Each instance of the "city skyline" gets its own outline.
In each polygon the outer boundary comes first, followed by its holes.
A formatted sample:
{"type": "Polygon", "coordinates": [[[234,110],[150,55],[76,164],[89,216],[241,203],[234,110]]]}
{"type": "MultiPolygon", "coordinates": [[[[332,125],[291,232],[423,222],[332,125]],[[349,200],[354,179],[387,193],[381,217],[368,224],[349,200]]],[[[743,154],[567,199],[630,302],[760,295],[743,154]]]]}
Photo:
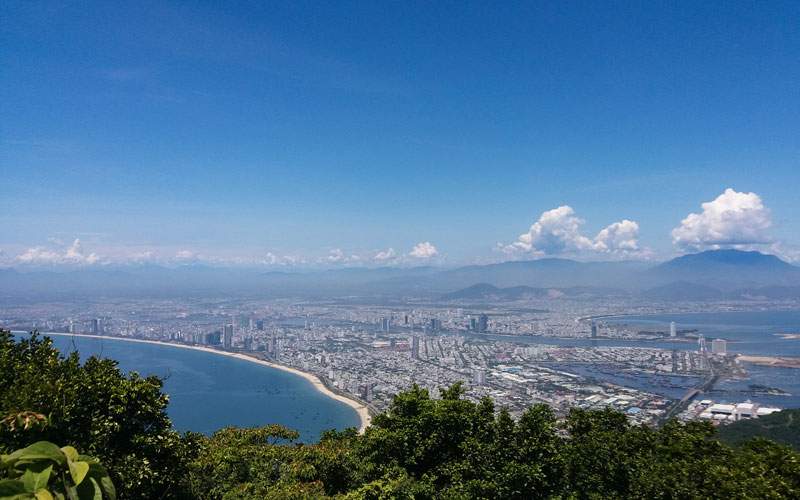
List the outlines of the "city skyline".
{"type": "Polygon", "coordinates": [[[79,8],[66,3],[7,2],[2,5],[3,122],[0,126],[0,168],[6,200],[0,218],[0,264],[4,266],[91,266],[132,263],[297,266],[455,265],[548,257],[588,260],[659,260],[712,247],[754,249],[794,262],[799,259],[796,186],[800,180],[796,134],[800,126],[800,102],[795,83],[800,77],[797,3],[774,2],[757,9],[714,2],[687,10],[682,6],[512,5],[497,6],[340,4],[333,6],[241,2],[234,8],[146,3],[79,8]]]}

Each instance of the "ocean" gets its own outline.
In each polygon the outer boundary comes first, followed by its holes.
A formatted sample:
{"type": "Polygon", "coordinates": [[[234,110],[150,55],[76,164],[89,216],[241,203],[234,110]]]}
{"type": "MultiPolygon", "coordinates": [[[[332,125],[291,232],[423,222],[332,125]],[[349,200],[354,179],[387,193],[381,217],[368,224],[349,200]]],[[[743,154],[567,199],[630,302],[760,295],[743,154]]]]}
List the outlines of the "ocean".
{"type": "MultiPolygon", "coordinates": [[[[677,329],[695,329],[707,338],[722,338],[727,340],[727,351],[731,352],[754,355],[773,356],[800,356],[800,339],[785,339],[780,334],[800,334],[800,311],[754,311],[752,312],[721,312],[627,316],[621,316],[609,318],[602,318],[600,322],[623,324],[651,331],[668,331],[670,322],[674,320],[677,329]]],[[[665,342],[654,342],[658,347],[671,348],[681,348],[681,346],[665,342]]],[[[686,347],[697,350],[697,343],[689,343],[686,347]]]]}
{"type": "Polygon", "coordinates": [[[208,434],[227,426],[249,427],[271,424],[280,424],[298,431],[302,442],[316,442],[324,430],[358,427],[360,422],[355,410],[318,392],[309,381],[291,373],[222,355],[164,345],[129,342],[122,340],[53,335],[54,346],[65,354],[77,350],[83,360],[93,355],[116,359],[124,372],[136,371],[143,375],[155,375],[164,379],[164,392],[170,396],[168,411],[176,430],[197,432],[208,434]]]}

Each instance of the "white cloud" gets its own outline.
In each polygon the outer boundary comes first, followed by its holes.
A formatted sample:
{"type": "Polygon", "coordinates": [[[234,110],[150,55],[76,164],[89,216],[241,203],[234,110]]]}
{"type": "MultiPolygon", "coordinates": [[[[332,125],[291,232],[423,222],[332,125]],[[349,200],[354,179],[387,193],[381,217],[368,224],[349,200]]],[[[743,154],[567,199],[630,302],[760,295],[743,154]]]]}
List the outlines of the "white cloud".
{"type": "Polygon", "coordinates": [[[784,260],[794,264],[800,263],[800,247],[779,242],[775,242],[769,246],[768,252],[775,255],[784,260]]]}
{"type": "Polygon", "coordinates": [[[701,203],[702,213],[690,213],[671,233],[673,242],[678,248],[696,250],[765,244],[771,241],[768,231],[772,224],[770,213],[756,193],[743,193],[729,188],[712,201],[701,203]]]}
{"type": "Polygon", "coordinates": [[[280,259],[278,256],[271,252],[267,252],[261,262],[264,264],[269,265],[275,265],[280,263],[280,259]]]}
{"type": "Polygon", "coordinates": [[[301,257],[293,255],[278,255],[272,252],[267,252],[263,258],[256,260],[256,263],[264,265],[278,265],[282,266],[303,264],[307,261],[301,257]]]}
{"type": "Polygon", "coordinates": [[[101,260],[96,253],[85,253],[79,239],[75,239],[72,244],[63,251],[40,246],[29,248],[15,258],[17,261],[23,264],[38,265],[54,265],[58,264],[77,265],[89,265],[97,263],[101,260]]]}
{"type": "Polygon", "coordinates": [[[53,264],[58,263],[61,259],[61,255],[58,253],[40,246],[33,247],[26,250],[21,254],[17,256],[17,260],[25,264],[53,264]]]}
{"type": "Polygon", "coordinates": [[[629,257],[640,257],[649,252],[640,248],[638,240],[639,226],[637,222],[625,219],[611,224],[600,231],[593,239],[582,234],[581,230],[584,220],[578,217],[572,207],[566,205],[543,212],[527,232],[520,235],[516,241],[510,244],[498,244],[499,250],[507,254],[530,254],[538,256],[550,255],[611,254],[629,257]]]}
{"type": "Polygon", "coordinates": [[[385,262],[394,260],[397,258],[397,254],[393,248],[387,248],[389,249],[379,251],[373,256],[372,260],[379,262],[385,262]]]}
{"type": "Polygon", "coordinates": [[[94,253],[85,254],[82,247],[80,240],[76,238],[67,250],[64,256],[65,260],[78,264],[82,263],[93,264],[99,260],[98,256],[94,253]]]}
{"type": "Polygon", "coordinates": [[[335,248],[330,250],[328,256],[324,260],[324,262],[335,264],[344,264],[355,263],[361,261],[361,256],[354,254],[349,255],[339,248],[335,248]]]}
{"type": "Polygon", "coordinates": [[[346,261],[347,257],[341,249],[335,248],[330,251],[326,259],[329,263],[341,263],[346,261]]]}
{"type": "Polygon", "coordinates": [[[438,250],[434,245],[427,241],[421,242],[415,245],[408,255],[411,257],[419,259],[429,259],[438,255],[438,250]]]}
{"type": "Polygon", "coordinates": [[[595,238],[593,246],[595,250],[602,252],[635,252],[639,250],[638,238],[639,226],[637,222],[625,219],[614,223],[601,230],[595,238]]]}
{"type": "Polygon", "coordinates": [[[540,217],[530,228],[527,232],[520,235],[517,241],[511,244],[509,250],[513,251],[518,250],[541,254],[557,254],[575,251],[584,250],[592,246],[592,241],[580,234],[580,227],[584,221],[576,216],[572,208],[565,205],[542,213],[540,217]]]}
{"type": "Polygon", "coordinates": [[[182,261],[188,261],[197,260],[198,256],[193,252],[189,250],[181,250],[175,253],[175,260],[182,261]]]}
{"type": "Polygon", "coordinates": [[[153,262],[157,260],[156,254],[152,251],[148,250],[134,253],[128,256],[126,259],[127,260],[134,263],[142,263],[153,262]]]}

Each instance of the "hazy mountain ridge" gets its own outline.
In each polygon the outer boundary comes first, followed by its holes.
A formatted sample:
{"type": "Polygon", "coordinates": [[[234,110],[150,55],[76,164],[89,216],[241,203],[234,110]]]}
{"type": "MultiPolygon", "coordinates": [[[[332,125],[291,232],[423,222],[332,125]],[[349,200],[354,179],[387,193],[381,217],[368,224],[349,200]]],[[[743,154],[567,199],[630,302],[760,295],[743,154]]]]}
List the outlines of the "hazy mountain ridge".
{"type": "Polygon", "coordinates": [[[775,256],[752,251],[726,250],[716,250],[681,256],[656,266],[646,272],[643,277],[653,282],[669,282],[684,281],[698,283],[723,290],[780,285],[786,286],[800,285],[800,269],[782,260],[775,256]]]}
{"type": "Polygon", "coordinates": [[[643,262],[585,262],[553,258],[525,261],[512,261],[486,265],[475,265],[444,269],[427,266],[407,268],[394,267],[333,269],[318,271],[271,271],[191,265],[170,268],[150,265],[91,268],[62,271],[48,270],[0,269],[3,296],[68,295],[152,295],[159,296],[233,294],[274,296],[377,295],[421,295],[446,299],[463,298],[515,300],[553,296],[588,297],[634,293],[653,300],[715,300],[734,298],[778,300],[800,298],[800,269],[772,255],[734,250],[716,250],[687,255],[654,265],[643,262]]]}
{"type": "Polygon", "coordinates": [[[521,300],[533,298],[556,298],[567,297],[571,298],[584,297],[621,296],[629,294],[619,289],[600,287],[539,288],[527,286],[519,286],[503,288],[499,288],[489,284],[481,283],[453,292],[442,295],[441,299],[446,301],[457,300],[483,300],[506,301],[521,300]]]}

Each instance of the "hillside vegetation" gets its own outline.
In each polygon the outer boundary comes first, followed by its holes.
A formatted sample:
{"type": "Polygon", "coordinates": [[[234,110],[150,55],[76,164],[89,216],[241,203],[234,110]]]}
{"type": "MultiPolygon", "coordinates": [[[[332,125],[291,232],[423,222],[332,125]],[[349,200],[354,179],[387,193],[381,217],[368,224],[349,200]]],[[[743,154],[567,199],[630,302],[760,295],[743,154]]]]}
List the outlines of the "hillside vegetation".
{"type": "Polygon", "coordinates": [[[727,443],[739,445],[756,436],[766,438],[792,447],[796,450],[800,450],[800,409],[788,409],[755,419],[739,421],[720,428],[720,439],[727,443]]]}
{"type": "Polygon", "coordinates": [[[53,348],[49,339],[35,335],[15,341],[9,332],[0,332],[0,411],[9,417],[0,424],[0,454],[45,441],[72,446],[98,459],[106,468],[120,498],[140,499],[161,498],[197,499],[326,498],[360,499],[399,498],[431,499],[508,498],[797,498],[800,493],[800,456],[788,447],[758,439],[735,449],[717,440],[713,427],[702,423],[682,424],[672,421],[659,429],[631,425],[623,414],[611,410],[595,411],[574,410],[561,422],[546,405],[534,405],[516,420],[487,398],[477,402],[465,400],[459,384],[442,391],[441,399],[432,399],[426,390],[415,387],[396,396],[388,411],[373,418],[373,425],[361,436],[353,430],[327,432],[317,444],[296,444],[297,433],[276,425],[252,429],[224,428],[210,437],[174,432],[165,411],[168,403],[158,378],[121,374],[114,361],[91,358],[81,365],[74,354],[64,358],[53,348]],[[43,415],[42,425],[19,425],[19,415],[43,415]]]}

